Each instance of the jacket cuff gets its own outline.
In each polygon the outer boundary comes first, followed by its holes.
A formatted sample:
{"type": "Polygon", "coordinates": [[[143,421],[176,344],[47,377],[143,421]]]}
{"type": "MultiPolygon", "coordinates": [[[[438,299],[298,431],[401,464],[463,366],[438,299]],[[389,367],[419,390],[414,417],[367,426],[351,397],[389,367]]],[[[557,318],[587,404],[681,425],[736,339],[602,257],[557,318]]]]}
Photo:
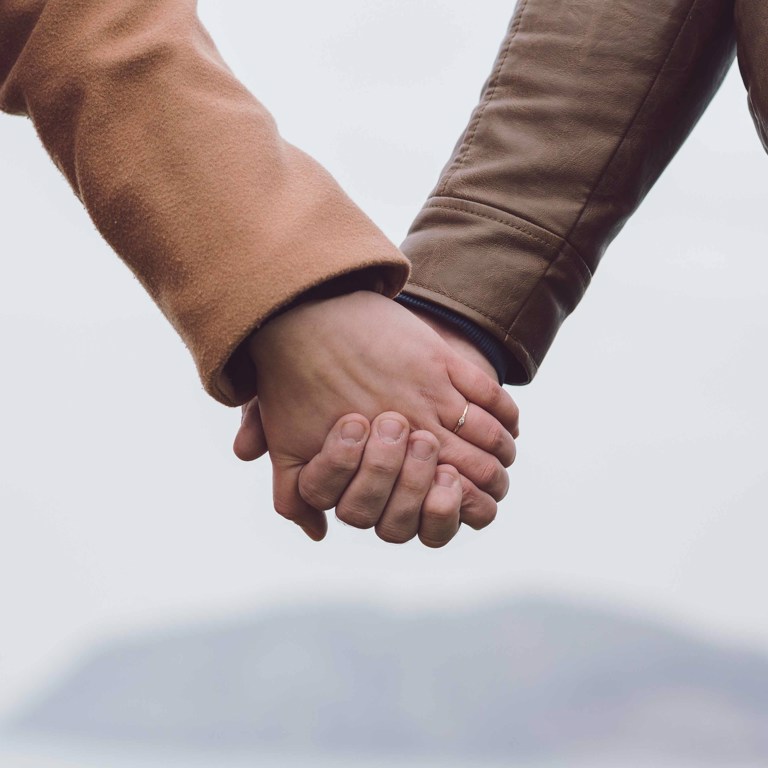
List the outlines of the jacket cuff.
{"type": "Polygon", "coordinates": [[[564,318],[575,308],[590,282],[591,273],[579,254],[562,238],[514,215],[478,203],[452,198],[436,197],[430,199],[417,217],[401,248],[412,264],[411,277],[404,290],[409,294],[437,305],[470,321],[490,335],[506,349],[508,362],[504,384],[527,384],[534,377],[564,318]]]}

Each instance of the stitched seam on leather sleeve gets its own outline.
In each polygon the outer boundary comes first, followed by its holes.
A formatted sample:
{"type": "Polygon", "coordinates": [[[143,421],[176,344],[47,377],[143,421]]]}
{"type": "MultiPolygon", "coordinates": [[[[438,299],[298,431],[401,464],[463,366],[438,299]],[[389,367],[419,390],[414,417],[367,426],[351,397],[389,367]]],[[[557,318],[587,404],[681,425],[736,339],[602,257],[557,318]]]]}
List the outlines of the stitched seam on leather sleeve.
{"type": "MultiPolygon", "coordinates": [[[[545,247],[552,256],[531,293],[535,292],[544,276],[548,273],[556,261],[562,258],[571,261],[579,270],[579,281],[583,294],[593,274],[584,259],[572,245],[554,233],[546,230],[560,244],[552,243],[503,218],[468,209],[466,205],[482,205],[471,201],[466,201],[460,198],[454,198],[458,204],[452,205],[445,203],[427,203],[423,210],[440,209],[462,213],[498,223],[545,247]],[[576,257],[575,261],[567,258],[571,251],[576,257]],[[567,246],[569,251],[563,250],[567,246]]],[[[538,371],[538,363],[531,354],[528,348],[512,330],[515,323],[519,318],[531,295],[526,298],[508,327],[503,326],[483,309],[433,286],[428,286],[411,277],[408,284],[444,297],[461,305],[483,317],[489,324],[503,335],[503,342],[512,341],[525,352],[530,362],[532,373],[538,371]]]]}
{"type": "Polygon", "coordinates": [[[465,213],[477,217],[495,222],[517,231],[526,237],[540,243],[550,250],[557,250],[558,246],[543,239],[529,232],[523,228],[506,221],[498,217],[494,217],[487,214],[467,210],[458,205],[454,206],[446,204],[433,204],[426,207],[429,209],[440,209],[465,213]]]}
{"type": "Polygon", "coordinates": [[[502,70],[511,49],[512,43],[520,28],[523,14],[529,0],[522,0],[512,27],[510,30],[506,45],[492,74],[490,82],[482,103],[475,117],[470,131],[453,164],[452,168],[448,170],[445,178],[438,186],[434,194],[438,196],[445,192],[457,171],[462,167],[468,156],[486,109],[494,97],[501,75],[502,70]]]}
{"type": "Polygon", "coordinates": [[[531,290],[528,297],[519,309],[507,332],[508,334],[514,325],[522,314],[531,298],[537,291],[548,275],[550,270],[561,254],[562,246],[569,241],[571,236],[581,221],[594,195],[623,145],[654,90],[659,78],[664,71],[670,59],[678,44],[683,32],[687,27],[700,0],[692,0],[686,18],[680,26],[661,65],[652,80],[646,93],[624,131],[621,137],[606,163],[600,175],[591,190],[578,216],[563,239],[560,249],[535,285],[531,290]]]}
{"type": "MultiPolygon", "coordinates": [[[[551,243],[520,226],[499,217],[468,209],[459,205],[451,205],[443,203],[427,203],[424,210],[441,209],[463,213],[498,223],[517,232],[530,239],[543,245],[549,250],[555,252],[555,259],[563,250],[563,246],[567,245],[580,262],[590,279],[593,273],[586,261],[575,247],[565,239],[550,230],[546,230],[553,238],[557,240],[558,244],[551,243]]],[[[454,198],[459,202],[465,202],[460,198],[454,198]]],[[[471,205],[474,201],[465,201],[471,205]]]]}

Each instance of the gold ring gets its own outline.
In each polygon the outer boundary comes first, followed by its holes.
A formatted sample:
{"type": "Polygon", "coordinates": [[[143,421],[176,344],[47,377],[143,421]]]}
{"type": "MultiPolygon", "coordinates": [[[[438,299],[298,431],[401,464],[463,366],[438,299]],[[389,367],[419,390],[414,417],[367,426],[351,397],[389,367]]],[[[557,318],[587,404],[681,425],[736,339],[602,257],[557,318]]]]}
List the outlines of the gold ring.
{"type": "Polygon", "coordinates": [[[461,416],[458,420],[453,430],[454,434],[458,433],[461,428],[465,423],[468,410],[469,406],[469,401],[467,401],[463,412],[461,416]]]}

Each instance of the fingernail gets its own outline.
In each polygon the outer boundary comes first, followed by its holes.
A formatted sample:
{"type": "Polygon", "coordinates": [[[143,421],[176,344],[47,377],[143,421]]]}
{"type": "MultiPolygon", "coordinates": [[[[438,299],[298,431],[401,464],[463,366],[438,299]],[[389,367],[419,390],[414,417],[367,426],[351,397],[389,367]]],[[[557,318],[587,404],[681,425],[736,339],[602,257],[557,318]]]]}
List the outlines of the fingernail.
{"type": "Polygon", "coordinates": [[[445,472],[438,472],[435,481],[437,485],[442,486],[449,487],[453,486],[455,482],[455,478],[452,474],[445,472]]]}
{"type": "Polygon", "coordinates": [[[344,443],[351,445],[359,444],[363,439],[366,431],[364,425],[356,421],[349,421],[344,424],[341,429],[341,437],[344,443]]]}
{"type": "Polygon", "coordinates": [[[378,423],[378,433],[383,442],[390,443],[396,443],[401,439],[405,431],[403,424],[399,421],[394,419],[385,419],[378,423]]]}
{"type": "Polygon", "coordinates": [[[411,453],[416,459],[423,460],[429,460],[434,454],[435,450],[433,444],[425,440],[418,439],[413,442],[411,446],[411,453]]]}

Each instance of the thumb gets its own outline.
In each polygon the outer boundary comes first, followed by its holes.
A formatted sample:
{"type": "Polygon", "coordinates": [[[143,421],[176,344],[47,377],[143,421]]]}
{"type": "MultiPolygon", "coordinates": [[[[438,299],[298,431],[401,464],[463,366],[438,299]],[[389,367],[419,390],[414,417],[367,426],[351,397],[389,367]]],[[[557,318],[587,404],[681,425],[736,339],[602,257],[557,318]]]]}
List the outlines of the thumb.
{"type": "Polygon", "coordinates": [[[299,492],[299,480],[303,464],[285,467],[273,463],[273,499],[275,510],[282,516],[300,526],[313,541],[320,541],[325,537],[327,530],[327,518],[323,512],[313,507],[303,500],[299,492]]]}
{"type": "Polygon", "coordinates": [[[267,452],[267,445],[258,404],[258,398],[254,398],[250,402],[243,406],[241,425],[236,435],[233,446],[233,450],[236,456],[243,461],[253,461],[267,452]]]}

